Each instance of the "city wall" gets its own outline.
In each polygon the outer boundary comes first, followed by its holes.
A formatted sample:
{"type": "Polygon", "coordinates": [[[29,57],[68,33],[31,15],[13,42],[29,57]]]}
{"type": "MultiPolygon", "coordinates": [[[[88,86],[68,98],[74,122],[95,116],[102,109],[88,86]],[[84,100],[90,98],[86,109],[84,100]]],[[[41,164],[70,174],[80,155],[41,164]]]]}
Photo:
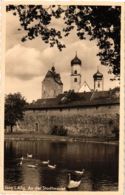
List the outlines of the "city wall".
{"type": "Polygon", "coordinates": [[[33,110],[29,110],[25,111],[24,119],[23,121],[19,121],[16,127],[15,126],[15,131],[32,131],[37,132],[43,134],[51,134],[51,130],[52,130],[54,126],[60,127],[61,126],[68,130],[67,131],[68,135],[73,135],[87,137],[110,137],[114,136],[113,130],[119,129],[119,106],[120,105],[116,104],[115,105],[95,106],[80,108],[63,108],[59,109],[33,110]]]}

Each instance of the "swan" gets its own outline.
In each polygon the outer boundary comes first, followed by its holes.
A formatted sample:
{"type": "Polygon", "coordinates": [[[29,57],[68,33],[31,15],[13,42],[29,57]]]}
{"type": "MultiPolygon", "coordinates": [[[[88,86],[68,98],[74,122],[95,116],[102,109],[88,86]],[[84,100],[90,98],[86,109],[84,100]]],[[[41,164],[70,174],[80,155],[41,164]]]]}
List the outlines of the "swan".
{"type": "Polygon", "coordinates": [[[23,163],[22,160],[17,164],[20,166],[22,166],[23,163]]]}
{"type": "Polygon", "coordinates": [[[82,176],[85,171],[83,168],[81,171],[77,171],[77,170],[73,172],[77,175],[82,176]]]}
{"type": "Polygon", "coordinates": [[[70,173],[68,174],[69,178],[69,182],[67,188],[69,189],[78,188],[81,183],[81,180],[77,181],[73,180],[71,180],[71,174],[70,173]]]}
{"type": "Polygon", "coordinates": [[[27,154],[27,158],[32,158],[34,156],[31,154],[27,154]]]}
{"type": "Polygon", "coordinates": [[[22,162],[24,159],[23,155],[20,159],[22,162]]]}
{"type": "Polygon", "coordinates": [[[30,164],[28,165],[27,166],[27,167],[32,168],[36,168],[37,166],[37,164],[34,165],[30,164]]]}
{"type": "Polygon", "coordinates": [[[42,164],[47,165],[49,164],[49,160],[47,161],[42,161],[42,164]]]}
{"type": "Polygon", "coordinates": [[[56,165],[52,165],[48,164],[48,167],[51,169],[55,169],[56,167],[56,165]]]}

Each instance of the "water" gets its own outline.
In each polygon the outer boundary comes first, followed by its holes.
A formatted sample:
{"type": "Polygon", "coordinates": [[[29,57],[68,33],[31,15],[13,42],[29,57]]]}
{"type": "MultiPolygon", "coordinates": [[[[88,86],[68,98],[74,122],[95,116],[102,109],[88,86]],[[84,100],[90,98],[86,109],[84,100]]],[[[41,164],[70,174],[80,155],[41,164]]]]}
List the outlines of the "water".
{"type": "Polygon", "coordinates": [[[72,180],[81,180],[81,184],[78,188],[73,190],[84,191],[118,191],[118,146],[114,145],[99,144],[91,143],[78,143],[74,142],[70,143],[62,142],[40,141],[5,141],[5,151],[4,180],[5,190],[36,190],[43,191],[56,190],[60,191],[63,190],[67,190],[68,178],[68,173],[71,173],[72,180]],[[58,166],[53,170],[49,169],[47,165],[43,165],[42,162],[47,160],[50,160],[50,164],[55,164],[58,166]],[[74,170],[82,170],[84,167],[85,171],[82,177],[74,174],[74,170]],[[34,156],[30,159],[27,158],[27,153],[34,156]],[[20,166],[21,159],[19,158],[23,156],[24,158],[23,162],[20,166]],[[33,168],[29,168],[28,165],[34,165],[37,166],[33,168]]]}

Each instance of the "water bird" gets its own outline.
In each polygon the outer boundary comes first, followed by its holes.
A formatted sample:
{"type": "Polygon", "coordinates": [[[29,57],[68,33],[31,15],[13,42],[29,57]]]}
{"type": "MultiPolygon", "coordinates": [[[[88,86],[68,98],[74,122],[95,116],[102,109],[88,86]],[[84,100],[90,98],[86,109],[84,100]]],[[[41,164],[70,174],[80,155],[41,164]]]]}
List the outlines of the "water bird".
{"type": "Polygon", "coordinates": [[[82,176],[84,174],[85,170],[86,169],[82,169],[81,171],[76,170],[73,172],[77,175],[82,176]]]}
{"type": "Polygon", "coordinates": [[[42,161],[42,164],[47,165],[48,165],[50,161],[48,160],[46,161],[42,161]]]}
{"type": "Polygon", "coordinates": [[[28,164],[27,167],[32,168],[37,168],[37,165],[39,164],[32,165],[34,164],[28,164]]]}
{"type": "Polygon", "coordinates": [[[48,167],[51,169],[55,169],[56,167],[56,165],[52,165],[48,164],[48,167]]]}
{"type": "Polygon", "coordinates": [[[71,174],[69,172],[68,177],[69,175],[69,181],[67,187],[67,189],[71,189],[78,188],[80,186],[81,182],[81,180],[77,181],[71,179],[71,174]]]}
{"type": "Polygon", "coordinates": [[[23,155],[21,158],[20,156],[20,160],[23,161],[24,159],[23,155]]]}
{"type": "Polygon", "coordinates": [[[27,154],[27,158],[32,158],[34,156],[31,154],[27,154]]]}
{"type": "Polygon", "coordinates": [[[22,159],[18,164],[18,166],[22,166],[23,162],[22,159]]]}

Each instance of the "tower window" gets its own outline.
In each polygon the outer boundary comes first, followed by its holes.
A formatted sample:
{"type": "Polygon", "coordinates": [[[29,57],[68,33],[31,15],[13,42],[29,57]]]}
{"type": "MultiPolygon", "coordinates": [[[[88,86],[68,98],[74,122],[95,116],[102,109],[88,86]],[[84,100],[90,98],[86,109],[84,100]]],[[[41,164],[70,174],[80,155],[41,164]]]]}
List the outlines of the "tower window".
{"type": "Polygon", "coordinates": [[[74,82],[77,82],[77,78],[74,78],[74,82]]]}
{"type": "Polygon", "coordinates": [[[77,70],[76,71],[75,69],[74,74],[77,74],[77,70]]]}
{"type": "Polygon", "coordinates": [[[98,87],[100,87],[100,82],[98,82],[98,87]]]}

